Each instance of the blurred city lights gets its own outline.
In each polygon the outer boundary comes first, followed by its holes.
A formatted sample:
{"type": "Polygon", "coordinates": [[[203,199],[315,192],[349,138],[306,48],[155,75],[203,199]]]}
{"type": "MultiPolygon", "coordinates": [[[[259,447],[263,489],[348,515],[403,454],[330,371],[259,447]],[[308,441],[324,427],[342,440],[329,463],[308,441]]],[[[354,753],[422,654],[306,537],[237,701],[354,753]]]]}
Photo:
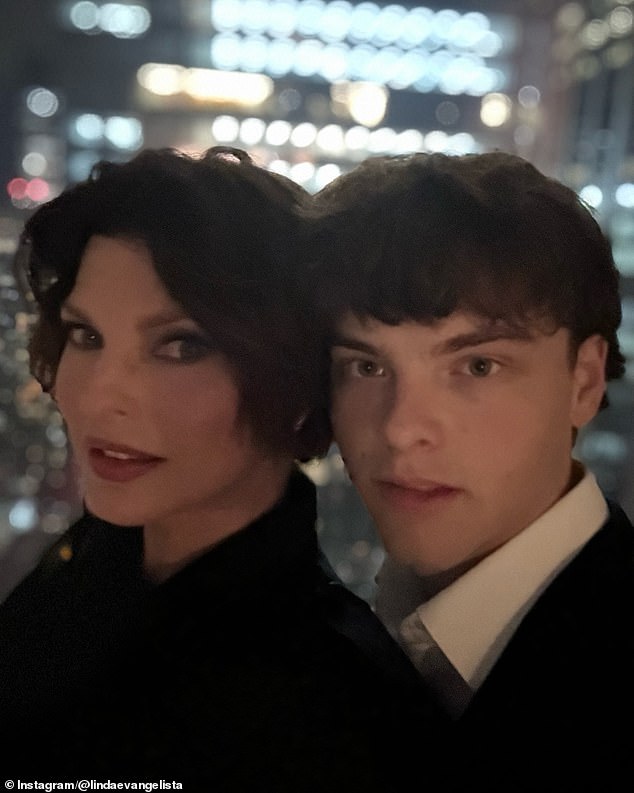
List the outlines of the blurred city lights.
{"type": "Polygon", "coordinates": [[[240,126],[239,120],[231,116],[222,115],[213,120],[211,130],[213,135],[217,142],[222,143],[228,143],[236,140],[239,134],[240,126]]]}
{"type": "Polygon", "coordinates": [[[34,528],[37,523],[38,515],[36,505],[32,499],[19,499],[12,507],[9,512],[9,522],[14,530],[20,533],[28,531],[34,528]]]}
{"type": "Polygon", "coordinates": [[[383,120],[387,108],[389,95],[387,89],[379,84],[357,82],[348,84],[346,100],[350,115],[353,120],[365,126],[371,127],[375,126],[383,120]]]}
{"type": "Polygon", "coordinates": [[[335,178],[341,174],[341,168],[335,164],[329,163],[319,167],[316,172],[314,182],[316,190],[319,190],[335,178]]]}
{"type": "Polygon", "coordinates": [[[512,103],[509,97],[505,94],[494,92],[483,97],[481,104],[480,116],[482,121],[486,126],[493,127],[499,127],[506,123],[510,118],[512,111],[512,103]]]}
{"type": "Polygon", "coordinates": [[[273,93],[273,85],[271,80],[263,75],[249,75],[237,73],[229,73],[206,69],[188,69],[185,78],[185,91],[195,99],[223,103],[229,102],[247,106],[256,106],[265,101],[273,93]]]}
{"type": "Polygon", "coordinates": [[[184,76],[187,70],[182,66],[174,64],[163,64],[147,63],[140,67],[137,74],[137,79],[140,85],[152,93],[161,96],[169,96],[180,93],[183,89],[184,83],[184,76]]]}
{"type": "Polygon", "coordinates": [[[138,149],[143,145],[143,128],[139,119],[119,116],[113,116],[105,119],[104,132],[104,136],[115,148],[132,151],[138,149]]]}
{"type": "Polygon", "coordinates": [[[85,33],[92,34],[104,32],[119,38],[137,38],[147,32],[151,25],[151,14],[145,6],[140,4],[106,3],[101,4],[83,1],[71,4],[68,10],[68,20],[73,28],[85,33]]]}
{"type": "Polygon", "coordinates": [[[623,183],[616,188],[615,197],[616,202],[622,207],[630,209],[630,208],[634,208],[634,183],[623,183]]]}
{"type": "Polygon", "coordinates": [[[105,117],[92,113],[84,113],[70,120],[69,137],[74,144],[84,147],[100,147],[105,144],[117,149],[125,151],[134,151],[142,147],[144,141],[143,126],[140,120],[134,117],[114,115],[105,117]]]}
{"type": "Polygon", "coordinates": [[[92,168],[101,158],[98,151],[84,150],[69,153],[67,163],[68,178],[73,182],[79,181],[87,178],[92,168]]]}
{"type": "Polygon", "coordinates": [[[354,126],[347,130],[344,137],[346,148],[350,151],[362,151],[367,148],[370,131],[366,127],[358,126],[354,126]]]}
{"type": "Polygon", "coordinates": [[[240,129],[239,136],[241,141],[245,146],[249,147],[257,145],[263,138],[266,128],[266,124],[262,119],[251,117],[243,120],[240,124],[240,129]]]}
{"type": "Polygon", "coordinates": [[[85,32],[91,31],[98,27],[99,19],[99,7],[93,2],[79,2],[72,5],[69,10],[69,18],[72,24],[78,29],[85,32]]]}
{"type": "Polygon", "coordinates": [[[290,123],[284,120],[276,120],[268,125],[265,134],[265,139],[268,144],[272,146],[283,146],[290,138],[292,127],[290,123]]]}
{"type": "Polygon", "coordinates": [[[31,151],[25,155],[22,160],[22,167],[25,172],[26,173],[32,176],[40,176],[45,173],[48,165],[46,158],[39,152],[35,152],[31,151]]]}
{"type": "Polygon", "coordinates": [[[585,19],[585,12],[581,4],[577,2],[570,2],[563,5],[559,10],[556,17],[556,26],[566,31],[573,31],[578,29],[583,23],[585,19]]]}
{"type": "Polygon", "coordinates": [[[30,90],[27,96],[26,101],[28,109],[34,114],[43,118],[53,117],[59,108],[59,100],[55,93],[47,89],[41,87],[30,90]]]}
{"type": "Polygon", "coordinates": [[[589,49],[597,49],[606,43],[610,35],[610,29],[608,24],[605,20],[599,19],[594,19],[587,23],[581,33],[581,42],[589,49]]]}
{"type": "Polygon", "coordinates": [[[28,184],[28,180],[18,177],[9,181],[7,188],[8,193],[11,198],[19,200],[25,197],[28,184]]]}
{"type": "Polygon", "coordinates": [[[36,205],[43,202],[49,198],[51,192],[49,183],[38,177],[28,180],[21,177],[17,177],[10,180],[7,186],[7,192],[11,199],[14,206],[25,209],[31,208],[36,205]]]}
{"type": "Polygon", "coordinates": [[[539,90],[537,87],[530,85],[525,85],[520,88],[518,92],[518,100],[521,106],[525,108],[533,108],[538,106],[541,99],[541,95],[539,90]]]}
{"type": "Polygon", "coordinates": [[[305,162],[298,163],[291,166],[289,173],[290,178],[300,184],[306,184],[312,180],[315,174],[316,168],[313,163],[305,161],[305,162]]]}
{"type": "Polygon", "coordinates": [[[328,124],[318,131],[316,139],[316,145],[324,152],[330,155],[342,155],[345,151],[345,145],[344,132],[341,126],[336,124],[328,124]]]}
{"type": "Polygon", "coordinates": [[[609,28],[612,35],[617,36],[625,36],[632,32],[634,17],[632,11],[624,6],[620,5],[613,9],[609,14],[607,19],[609,28]]]}
{"type": "Polygon", "coordinates": [[[368,1],[355,5],[345,0],[215,0],[211,5],[211,21],[216,32],[210,43],[211,62],[215,67],[226,70],[259,71],[277,77],[290,74],[332,82],[339,80],[365,81],[395,88],[427,92],[438,90],[451,94],[468,94],[479,96],[505,87],[509,78],[499,64],[495,67],[487,66],[487,59],[499,57],[505,46],[513,47],[514,37],[508,30],[506,37],[493,30],[491,19],[481,12],[460,13],[450,9],[435,12],[424,7],[410,9],[394,4],[382,7],[368,1]]]}
{"type": "Polygon", "coordinates": [[[126,5],[118,3],[106,3],[100,8],[99,25],[102,30],[120,38],[135,38],[146,32],[150,26],[151,16],[145,7],[138,5],[126,5]]]}
{"type": "Polygon", "coordinates": [[[255,118],[240,119],[231,115],[219,115],[211,123],[211,133],[216,142],[225,144],[239,142],[251,145],[263,143],[273,148],[286,148],[310,151],[311,157],[319,159],[325,156],[356,160],[368,153],[377,154],[404,154],[420,151],[434,151],[461,154],[478,151],[480,146],[472,134],[464,132],[449,134],[441,130],[431,130],[426,133],[417,129],[396,130],[390,127],[379,127],[373,130],[358,124],[346,129],[338,124],[328,124],[322,127],[304,121],[294,125],[283,119],[277,119],[267,123],[263,120],[255,118]]]}
{"type": "Polygon", "coordinates": [[[526,147],[531,146],[534,144],[536,137],[536,132],[533,126],[526,124],[520,124],[514,129],[513,136],[514,143],[519,147],[526,147]]]}
{"type": "Polygon", "coordinates": [[[26,188],[26,194],[33,202],[38,203],[45,201],[49,197],[50,191],[49,185],[45,180],[36,177],[29,181],[26,188]]]}
{"type": "Polygon", "coordinates": [[[383,127],[371,132],[368,142],[368,150],[371,154],[380,153],[387,151],[393,151],[396,144],[397,134],[394,129],[387,127],[383,127]]]}
{"type": "Polygon", "coordinates": [[[137,80],[140,86],[150,93],[160,97],[182,95],[197,103],[216,104],[229,104],[237,106],[252,107],[260,105],[272,94],[274,86],[271,78],[263,74],[249,74],[200,68],[186,68],[180,65],[174,64],[146,63],[137,70],[137,80]]]}
{"type": "Polygon", "coordinates": [[[603,199],[603,194],[601,189],[596,185],[591,184],[583,187],[579,192],[579,196],[586,204],[595,209],[601,206],[603,199]]]}
{"type": "Polygon", "coordinates": [[[425,135],[424,142],[425,149],[430,152],[445,152],[447,149],[448,134],[443,131],[434,131],[425,135]]]}
{"type": "Polygon", "coordinates": [[[80,142],[84,143],[91,142],[100,142],[103,138],[105,126],[105,121],[101,116],[91,113],[86,113],[77,117],[74,123],[74,131],[79,138],[80,142]]]}
{"type": "Polygon", "coordinates": [[[290,137],[290,142],[297,148],[301,148],[309,146],[315,142],[317,135],[317,129],[315,125],[309,122],[305,122],[297,125],[292,131],[290,137]]]}
{"type": "Polygon", "coordinates": [[[387,89],[383,86],[371,83],[342,81],[334,81],[330,87],[331,107],[335,116],[353,119],[366,126],[374,126],[381,121],[385,114],[389,95],[387,89]]]}

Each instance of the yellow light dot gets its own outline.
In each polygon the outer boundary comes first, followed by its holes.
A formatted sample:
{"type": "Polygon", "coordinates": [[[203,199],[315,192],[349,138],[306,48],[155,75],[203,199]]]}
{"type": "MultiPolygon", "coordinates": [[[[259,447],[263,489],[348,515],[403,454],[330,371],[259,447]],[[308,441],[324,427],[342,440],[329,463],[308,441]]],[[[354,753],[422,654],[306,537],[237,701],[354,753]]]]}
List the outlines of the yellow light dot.
{"type": "Polygon", "coordinates": [[[60,548],[58,552],[59,557],[62,561],[67,562],[71,560],[73,555],[73,551],[71,546],[67,544],[63,544],[60,548]]]}

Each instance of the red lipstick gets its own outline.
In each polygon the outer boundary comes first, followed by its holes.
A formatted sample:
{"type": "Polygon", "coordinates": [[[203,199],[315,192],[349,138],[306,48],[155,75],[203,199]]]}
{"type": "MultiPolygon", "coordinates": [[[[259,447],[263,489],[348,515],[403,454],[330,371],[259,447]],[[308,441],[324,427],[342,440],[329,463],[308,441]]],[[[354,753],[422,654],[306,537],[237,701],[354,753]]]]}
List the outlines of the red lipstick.
{"type": "Polygon", "coordinates": [[[97,439],[88,439],[88,458],[92,471],[99,477],[110,482],[123,483],[133,480],[149,472],[158,466],[164,459],[146,453],[128,446],[97,439]]]}

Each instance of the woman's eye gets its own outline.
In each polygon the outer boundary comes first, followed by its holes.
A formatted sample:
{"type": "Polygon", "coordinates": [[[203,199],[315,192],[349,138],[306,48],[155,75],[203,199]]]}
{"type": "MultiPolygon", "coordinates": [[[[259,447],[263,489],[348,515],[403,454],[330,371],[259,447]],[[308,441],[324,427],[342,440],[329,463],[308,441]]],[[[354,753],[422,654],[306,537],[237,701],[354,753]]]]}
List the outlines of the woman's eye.
{"type": "Polygon", "coordinates": [[[160,357],[183,362],[194,362],[200,360],[208,355],[210,351],[209,343],[203,338],[196,336],[180,336],[163,341],[158,348],[157,353],[160,357]]]}
{"type": "Polygon", "coordinates": [[[65,323],[64,327],[65,331],[66,341],[76,348],[84,350],[95,349],[101,347],[101,338],[99,333],[91,327],[84,324],[76,323],[65,323]]]}
{"type": "Polygon", "coordinates": [[[468,370],[469,374],[475,377],[486,377],[498,370],[499,365],[490,358],[482,357],[474,357],[468,361],[468,370]]]}

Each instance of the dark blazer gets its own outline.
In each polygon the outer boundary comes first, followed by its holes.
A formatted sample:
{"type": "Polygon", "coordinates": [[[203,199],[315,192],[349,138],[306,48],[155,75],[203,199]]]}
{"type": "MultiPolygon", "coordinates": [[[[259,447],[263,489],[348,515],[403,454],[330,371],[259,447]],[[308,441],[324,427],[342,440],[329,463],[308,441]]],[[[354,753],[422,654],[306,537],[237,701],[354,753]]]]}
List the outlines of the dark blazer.
{"type": "Polygon", "coordinates": [[[634,790],[634,528],[623,511],[611,503],[609,520],[550,585],[528,613],[455,728],[447,753],[461,764],[454,763],[460,790],[501,792],[606,793],[634,790]]]}
{"type": "Polygon", "coordinates": [[[412,667],[367,605],[344,588],[322,561],[315,536],[315,494],[313,484],[299,473],[293,476],[284,500],[268,514],[227,539],[159,586],[150,586],[141,573],[142,538],[141,529],[114,527],[87,514],[53,547],[33,573],[0,605],[0,765],[6,777],[55,781],[63,778],[134,781],[172,780],[183,783],[183,790],[283,793],[376,793],[400,789],[398,758],[410,740],[434,736],[443,719],[428,700],[412,667]]]}

